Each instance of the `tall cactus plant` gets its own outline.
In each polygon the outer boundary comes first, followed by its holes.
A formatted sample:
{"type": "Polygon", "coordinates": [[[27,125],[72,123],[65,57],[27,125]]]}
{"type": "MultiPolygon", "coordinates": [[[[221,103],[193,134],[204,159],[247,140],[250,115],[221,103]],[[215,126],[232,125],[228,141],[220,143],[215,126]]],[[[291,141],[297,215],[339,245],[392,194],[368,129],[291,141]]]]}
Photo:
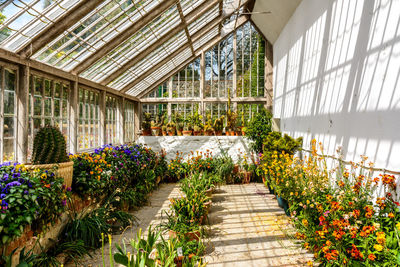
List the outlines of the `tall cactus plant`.
{"type": "Polygon", "coordinates": [[[63,135],[58,128],[50,126],[45,126],[39,130],[34,139],[32,157],[32,162],[35,164],[49,164],[66,162],[69,160],[66,151],[66,142],[63,135]]]}

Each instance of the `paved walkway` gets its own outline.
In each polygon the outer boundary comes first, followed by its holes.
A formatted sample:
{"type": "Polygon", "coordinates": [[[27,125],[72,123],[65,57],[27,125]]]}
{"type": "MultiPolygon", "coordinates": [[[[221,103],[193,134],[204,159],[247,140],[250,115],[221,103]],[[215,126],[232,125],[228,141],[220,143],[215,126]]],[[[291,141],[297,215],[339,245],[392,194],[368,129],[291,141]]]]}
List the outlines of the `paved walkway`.
{"type": "MultiPolygon", "coordinates": [[[[208,247],[206,256],[207,266],[264,266],[305,266],[312,255],[305,254],[286,234],[291,229],[287,222],[287,218],[277,204],[272,195],[267,194],[265,187],[261,184],[250,184],[246,185],[228,185],[220,187],[213,195],[213,205],[209,217],[210,225],[209,230],[209,237],[205,241],[208,247]]],[[[121,243],[122,239],[128,240],[135,237],[138,228],[147,229],[149,225],[159,225],[161,218],[161,211],[169,208],[169,199],[181,196],[177,184],[162,184],[158,190],[153,192],[148,205],[133,213],[139,220],[139,226],[128,229],[122,234],[113,236],[113,243],[121,243]]],[[[92,259],[86,258],[81,265],[87,267],[102,266],[101,250],[96,250],[92,259]]],[[[104,254],[108,255],[109,247],[107,244],[104,254]]],[[[109,261],[106,256],[106,263],[109,261]]]]}
{"type": "Polygon", "coordinates": [[[282,209],[279,208],[276,200],[267,191],[263,184],[253,184],[244,185],[230,185],[222,186],[213,196],[213,206],[210,214],[211,234],[210,239],[211,247],[206,258],[209,266],[228,266],[232,267],[237,266],[305,266],[308,260],[312,259],[312,255],[308,255],[286,235],[292,230],[288,224],[287,218],[282,209]]]}

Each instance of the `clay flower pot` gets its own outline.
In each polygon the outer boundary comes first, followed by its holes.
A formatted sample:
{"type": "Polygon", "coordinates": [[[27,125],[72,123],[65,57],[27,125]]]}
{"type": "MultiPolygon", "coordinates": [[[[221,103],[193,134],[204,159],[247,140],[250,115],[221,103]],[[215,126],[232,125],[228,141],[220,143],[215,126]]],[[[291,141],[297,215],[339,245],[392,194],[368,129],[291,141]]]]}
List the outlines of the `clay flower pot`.
{"type": "Polygon", "coordinates": [[[167,136],[168,135],[167,131],[162,131],[162,136],[167,136]]]}
{"type": "Polygon", "coordinates": [[[161,129],[160,127],[151,127],[152,134],[155,136],[159,136],[161,129]]]}
{"type": "Polygon", "coordinates": [[[212,136],[213,135],[213,131],[209,130],[204,132],[205,134],[205,136],[212,136]]]}
{"type": "Polygon", "coordinates": [[[201,136],[201,131],[194,131],[193,134],[195,136],[201,136]]]}
{"type": "Polygon", "coordinates": [[[192,135],[192,131],[182,131],[184,137],[185,136],[191,136],[192,135]]]}
{"type": "Polygon", "coordinates": [[[214,132],[216,136],[222,136],[222,131],[216,131],[214,132]]]}
{"type": "Polygon", "coordinates": [[[181,130],[178,130],[177,133],[178,136],[182,136],[183,134],[181,130]]]}
{"type": "Polygon", "coordinates": [[[151,129],[149,130],[142,130],[142,135],[145,136],[151,136],[152,134],[151,129]]]}

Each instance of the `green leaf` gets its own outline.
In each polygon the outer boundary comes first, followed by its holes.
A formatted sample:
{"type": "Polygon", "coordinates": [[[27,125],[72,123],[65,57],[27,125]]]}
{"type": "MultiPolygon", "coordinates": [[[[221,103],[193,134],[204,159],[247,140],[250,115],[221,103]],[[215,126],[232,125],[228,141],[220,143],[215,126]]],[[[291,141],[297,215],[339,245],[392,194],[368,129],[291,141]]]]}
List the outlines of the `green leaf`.
{"type": "Polygon", "coordinates": [[[123,265],[126,266],[128,265],[128,257],[120,253],[118,253],[114,255],[114,258],[115,262],[123,265]]]}
{"type": "Polygon", "coordinates": [[[400,265],[400,253],[398,253],[397,258],[397,264],[400,265]]]}
{"type": "Polygon", "coordinates": [[[2,243],[5,244],[6,244],[6,243],[9,239],[9,237],[5,235],[2,237],[2,243]]]}

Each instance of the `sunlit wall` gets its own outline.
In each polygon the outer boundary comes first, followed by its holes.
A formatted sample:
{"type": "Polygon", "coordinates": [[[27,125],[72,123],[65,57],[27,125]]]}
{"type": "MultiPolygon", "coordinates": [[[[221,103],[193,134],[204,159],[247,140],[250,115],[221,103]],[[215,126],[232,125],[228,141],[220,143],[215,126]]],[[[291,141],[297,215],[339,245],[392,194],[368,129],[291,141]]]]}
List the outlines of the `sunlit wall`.
{"type": "Polygon", "coordinates": [[[344,0],[303,0],[274,45],[274,116],[281,119],[281,130],[292,135],[305,137],[305,147],[309,147],[309,141],[313,138],[323,142],[328,154],[334,155],[337,146],[342,146],[345,157],[349,160],[360,160],[359,155],[366,155],[380,167],[400,171],[400,79],[400,0],[360,0],[356,1],[344,0]]]}

